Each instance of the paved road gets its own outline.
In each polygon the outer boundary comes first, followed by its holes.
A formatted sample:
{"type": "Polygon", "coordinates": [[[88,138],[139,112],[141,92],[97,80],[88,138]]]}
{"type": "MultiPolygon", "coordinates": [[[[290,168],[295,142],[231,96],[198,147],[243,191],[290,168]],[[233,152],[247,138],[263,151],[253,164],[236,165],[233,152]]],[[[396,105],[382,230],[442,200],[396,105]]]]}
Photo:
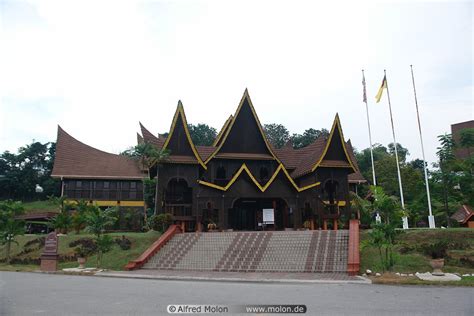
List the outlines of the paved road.
{"type": "Polygon", "coordinates": [[[306,304],[308,308],[308,315],[469,315],[474,315],[474,289],[457,287],[408,286],[391,286],[356,284],[274,284],[168,281],[40,274],[34,273],[0,272],[0,315],[32,315],[36,314],[55,315],[166,315],[166,305],[171,304],[214,304],[229,305],[252,304],[306,304]]]}

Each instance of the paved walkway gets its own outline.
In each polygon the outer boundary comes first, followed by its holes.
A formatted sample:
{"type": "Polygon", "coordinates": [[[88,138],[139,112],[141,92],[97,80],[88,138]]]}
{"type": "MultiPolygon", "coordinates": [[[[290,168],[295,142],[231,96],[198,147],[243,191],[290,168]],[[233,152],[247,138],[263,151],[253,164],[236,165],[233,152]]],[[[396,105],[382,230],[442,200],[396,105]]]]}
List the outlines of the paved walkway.
{"type": "Polygon", "coordinates": [[[369,279],[358,276],[350,276],[345,273],[269,273],[249,272],[245,273],[239,272],[211,272],[189,271],[156,270],[148,269],[143,269],[134,271],[105,271],[96,273],[97,276],[145,279],[178,280],[209,281],[242,282],[286,283],[346,283],[369,284],[372,282],[369,279]]]}

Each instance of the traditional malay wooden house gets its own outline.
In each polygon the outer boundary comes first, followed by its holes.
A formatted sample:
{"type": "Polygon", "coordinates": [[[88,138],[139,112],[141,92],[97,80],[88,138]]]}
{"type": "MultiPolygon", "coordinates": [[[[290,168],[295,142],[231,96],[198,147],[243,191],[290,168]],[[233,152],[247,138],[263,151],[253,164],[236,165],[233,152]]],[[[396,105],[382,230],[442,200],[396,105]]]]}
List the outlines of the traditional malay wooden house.
{"type": "MultiPolygon", "coordinates": [[[[247,90],[246,89],[235,113],[228,118],[211,147],[193,145],[182,103],[179,102],[167,137],[155,136],[140,123],[141,132],[137,141],[151,144],[160,150],[166,150],[170,153],[168,159],[150,169],[151,177],[157,177],[156,213],[171,213],[174,221],[186,231],[207,230],[209,223],[215,223],[219,230],[251,230],[268,229],[281,230],[305,227],[315,229],[337,229],[340,224],[344,225],[355,215],[351,213],[349,192],[355,185],[366,182],[358,169],[350,141],[344,139],[340,120],[337,113],[328,137],[320,137],[307,147],[294,150],[290,143],[276,150],[266,137],[247,90]]],[[[52,175],[62,179],[63,194],[72,199],[85,199],[105,206],[122,205],[143,207],[142,180],[146,174],[135,161],[123,156],[106,153],[81,143],[69,135],[59,127],[56,158],[52,175]]]]}
{"type": "Polygon", "coordinates": [[[349,194],[349,187],[366,181],[359,172],[350,141],[345,142],[338,114],[336,116],[328,138],[321,137],[305,148],[294,149],[289,144],[280,149],[275,149],[266,137],[247,90],[246,90],[234,115],[229,117],[223,126],[212,146],[194,146],[189,131],[183,105],[179,102],[167,138],[156,137],[141,124],[143,141],[154,145],[161,150],[169,150],[170,157],[160,165],[157,173],[159,202],[157,208],[158,213],[171,213],[176,222],[181,223],[186,231],[206,229],[208,223],[215,223],[219,229],[248,230],[259,230],[264,224],[263,209],[274,209],[274,223],[268,227],[272,229],[300,228],[302,226],[327,229],[328,225],[336,230],[340,219],[344,224],[351,216],[349,194]]]}

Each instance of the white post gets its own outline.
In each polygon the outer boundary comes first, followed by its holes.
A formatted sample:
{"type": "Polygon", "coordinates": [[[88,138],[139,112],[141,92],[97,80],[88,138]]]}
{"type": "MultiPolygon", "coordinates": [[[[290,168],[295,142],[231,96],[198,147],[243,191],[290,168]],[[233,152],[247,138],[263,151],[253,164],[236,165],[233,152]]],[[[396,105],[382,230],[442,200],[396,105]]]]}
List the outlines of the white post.
{"type": "MultiPolygon", "coordinates": [[[[391,122],[392,132],[394,143],[395,155],[397,167],[397,171],[399,184],[400,194],[402,209],[405,210],[404,198],[403,193],[403,189],[402,185],[400,169],[398,156],[397,143],[395,135],[393,119],[392,111],[391,107],[391,103],[389,94],[388,81],[386,78],[386,70],[384,70],[385,78],[386,82],[387,94],[389,106],[390,116],[391,122]]],[[[402,221],[403,221],[407,220],[406,216],[402,216],[402,221]]]]}
{"type": "Polygon", "coordinates": [[[430,197],[430,194],[428,178],[427,169],[424,151],[424,147],[422,133],[421,125],[418,106],[417,100],[417,96],[416,91],[414,77],[412,64],[411,66],[410,64],[411,70],[412,79],[414,94],[416,109],[418,125],[419,132],[422,152],[422,156],[424,165],[424,171],[425,181],[427,196],[429,212],[428,220],[429,224],[429,228],[435,228],[435,220],[433,215],[432,214],[432,209],[430,197]]]}
{"type": "Polygon", "coordinates": [[[371,131],[369,113],[367,100],[366,93],[366,84],[365,79],[364,70],[362,70],[363,78],[363,87],[364,91],[363,100],[365,103],[366,107],[366,111],[368,128],[368,129],[370,148],[371,161],[372,167],[373,185],[375,186],[377,185],[376,180],[375,170],[374,166],[373,149],[371,134],[371,131]]]}

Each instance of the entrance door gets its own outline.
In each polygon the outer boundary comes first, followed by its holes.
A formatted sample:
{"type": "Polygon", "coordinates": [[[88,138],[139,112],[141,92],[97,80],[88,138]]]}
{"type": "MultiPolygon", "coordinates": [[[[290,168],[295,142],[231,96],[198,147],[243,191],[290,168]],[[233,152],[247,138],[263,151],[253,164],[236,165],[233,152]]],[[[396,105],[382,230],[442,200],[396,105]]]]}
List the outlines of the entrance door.
{"type": "Polygon", "coordinates": [[[229,227],[235,230],[256,230],[257,222],[257,202],[254,200],[246,200],[242,201],[240,200],[234,204],[234,208],[230,210],[229,219],[229,227]]]}
{"type": "Polygon", "coordinates": [[[234,202],[233,208],[229,210],[228,219],[228,227],[237,230],[255,230],[259,229],[258,223],[262,221],[262,211],[263,209],[274,208],[274,213],[275,221],[274,229],[284,229],[285,225],[289,224],[287,219],[285,219],[284,213],[287,209],[287,206],[284,200],[278,198],[272,199],[261,199],[263,198],[248,199],[242,198],[234,202]]]}

